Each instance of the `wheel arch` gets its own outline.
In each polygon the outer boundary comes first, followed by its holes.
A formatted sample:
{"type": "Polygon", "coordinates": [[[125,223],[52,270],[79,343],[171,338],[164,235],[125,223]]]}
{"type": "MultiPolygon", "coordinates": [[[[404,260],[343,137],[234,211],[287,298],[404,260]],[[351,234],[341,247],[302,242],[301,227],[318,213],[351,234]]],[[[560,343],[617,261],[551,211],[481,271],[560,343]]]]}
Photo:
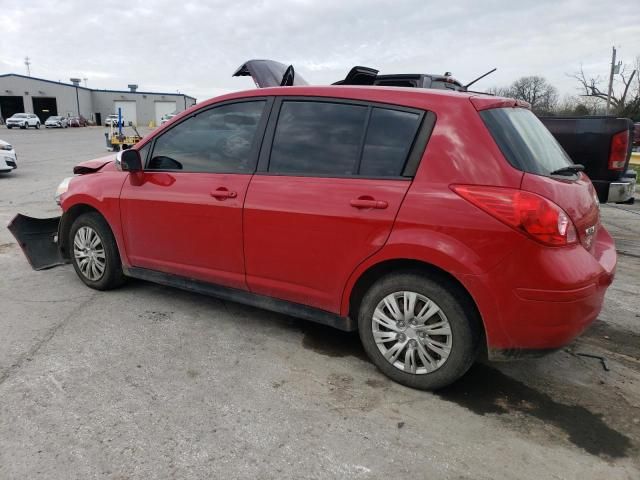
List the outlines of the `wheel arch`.
{"type": "Polygon", "coordinates": [[[82,203],[74,205],[67,210],[61,218],[58,230],[58,243],[62,257],[69,261],[71,257],[68,243],[70,230],[75,220],[82,215],[86,213],[97,213],[102,217],[113,232],[113,229],[103,214],[96,208],[88,204],[82,203]]]}
{"type": "Polygon", "coordinates": [[[443,269],[431,263],[421,260],[409,258],[393,258],[382,260],[369,266],[359,274],[351,289],[345,292],[343,303],[344,314],[357,320],[360,302],[368,290],[378,279],[387,274],[401,272],[416,272],[437,279],[458,292],[465,307],[470,308],[480,327],[482,334],[482,344],[487,346],[486,328],[484,320],[477,303],[468,289],[457,277],[443,269]]]}

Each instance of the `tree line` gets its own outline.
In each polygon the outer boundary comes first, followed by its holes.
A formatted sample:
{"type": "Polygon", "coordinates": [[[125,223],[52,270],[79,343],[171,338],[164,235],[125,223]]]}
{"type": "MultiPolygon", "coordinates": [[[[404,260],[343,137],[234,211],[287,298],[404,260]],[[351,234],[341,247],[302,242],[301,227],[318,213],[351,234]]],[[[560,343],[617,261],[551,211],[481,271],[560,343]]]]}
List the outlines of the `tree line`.
{"type": "MultiPolygon", "coordinates": [[[[588,77],[582,68],[578,71],[568,75],[575,80],[578,93],[560,98],[557,88],[552,85],[542,76],[526,76],[518,79],[508,86],[489,88],[486,93],[524,100],[530,104],[533,112],[539,115],[605,115],[609,76],[588,77]]],[[[640,57],[636,57],[634,64],[625,64],[615,73],[609,111],[611,115],[631,118],[640,123],[640,57]]]]}

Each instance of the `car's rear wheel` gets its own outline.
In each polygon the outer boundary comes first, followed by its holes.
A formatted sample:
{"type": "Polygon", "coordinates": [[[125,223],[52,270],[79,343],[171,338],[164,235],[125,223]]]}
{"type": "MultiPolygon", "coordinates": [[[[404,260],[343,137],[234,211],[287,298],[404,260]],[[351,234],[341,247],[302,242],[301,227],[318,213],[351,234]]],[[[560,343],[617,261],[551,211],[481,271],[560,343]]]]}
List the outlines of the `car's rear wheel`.
{"type": "Polygon", "coordinates": [[[435,390],[453,383],[467,371],[476,359],[481,336],[480,323],[474,308],[464,302],[458,287],[443,277],[430,278],[420,273],[396,273],[382,278],[370,288],[363,298],[359,310],[358,320],[360,337],[368,356],[382,372],[397,382],[410,387],[425,390],[435,390]]]}
{"type": "Polygon", "coordinates": [[[79,216],[74,222],[71,228],[68,243],[74,268],[79,277],[87,286],[99,290],[107,290],[115,288],[123,284],[125,279],[122,269],[121,261],[115,240],[109,226],[102,216],[95,212],[91,212],[79,216]]]}

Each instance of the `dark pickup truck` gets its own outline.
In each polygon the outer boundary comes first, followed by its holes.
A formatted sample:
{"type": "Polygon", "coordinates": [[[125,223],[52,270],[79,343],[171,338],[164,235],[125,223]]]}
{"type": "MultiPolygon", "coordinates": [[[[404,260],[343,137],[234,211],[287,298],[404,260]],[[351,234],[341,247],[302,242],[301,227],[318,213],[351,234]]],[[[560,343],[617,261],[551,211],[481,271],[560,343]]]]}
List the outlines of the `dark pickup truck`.
{"type": "Polygon", "coordinates": [[[597,192],[601,203],[613,202],[622,203],[633,203],[636,183],[636,172],[628,169],[632,148],[634,129],[633,123],[630,119],[605,116],[583,116],[581,117],[539,117],[542,122],[554,136],[575,163],[584,165],[586,173],[591,180],[597,192]]]}

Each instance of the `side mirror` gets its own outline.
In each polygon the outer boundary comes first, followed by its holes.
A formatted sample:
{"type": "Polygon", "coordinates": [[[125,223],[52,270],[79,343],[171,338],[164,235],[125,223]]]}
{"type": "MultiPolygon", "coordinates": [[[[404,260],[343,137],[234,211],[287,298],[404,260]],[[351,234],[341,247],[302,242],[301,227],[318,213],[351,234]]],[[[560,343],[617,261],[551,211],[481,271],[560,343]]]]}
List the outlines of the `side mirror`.
{"type": "Polygon", "coordinates": [[[127,149],[129,150],[124,150],[118,153],[116,160],[117,163],[123,171],[137,172],[142,171],[141,157],[138,151],[131,149],[127,149]]]}

